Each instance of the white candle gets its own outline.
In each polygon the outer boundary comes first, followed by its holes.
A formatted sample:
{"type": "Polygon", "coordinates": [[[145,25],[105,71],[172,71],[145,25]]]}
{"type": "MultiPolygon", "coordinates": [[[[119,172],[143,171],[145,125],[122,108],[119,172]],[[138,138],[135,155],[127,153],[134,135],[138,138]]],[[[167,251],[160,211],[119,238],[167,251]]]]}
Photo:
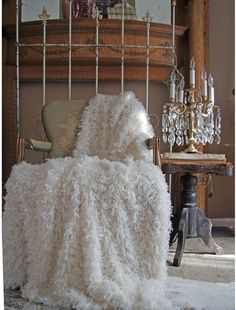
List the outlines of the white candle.
{"type": "Polygon", "coordinates": [[[184,91],[180,89],[179,92],[179,102],[182,103],[183,103],[184,93],[184,91]]]}
{"type": "Polygon", "coordinates": [[[180,83],[179,96],[178,101],[181,103],[183,103],[184,97],[184,80],[182,79],[180,83]]]}
{"type": "Polygon", "coordinates": [[[207,74],[204,68],[201,73],[202,87],[202,95],[203,97],[207,97],[207,74]]]}
{"type": "Polygon", "coordinates": [[[170,97],[171,99],[175,99],[175,83],[171,82],[170,89],[170,97]]]}
{"type": "Polygon", "coordinates": [[[170,91],[170,99],[175,99],[175,72],[173,71],[171,75],[170,91]]]}
{"type": "Polygon", "coordinates": [[[209,89],[209,95],[208,100],[212,102],[214,102],[214,91],[213,82],[213,78],[211,74],[209,74],[208,79],[208,87],[209,85],[208,91],[209,89]]]}
{"type": "Polygon", "coordinates": [[[195,61],[193,57],[190,62],[190,86],[194,88],[195,86],[195,61]]]}
{"type": "Polygon", "coordinates": [[[209,90],[209,101],[213,102],[214,104],[214,87],[210,87],[209,90]]]}

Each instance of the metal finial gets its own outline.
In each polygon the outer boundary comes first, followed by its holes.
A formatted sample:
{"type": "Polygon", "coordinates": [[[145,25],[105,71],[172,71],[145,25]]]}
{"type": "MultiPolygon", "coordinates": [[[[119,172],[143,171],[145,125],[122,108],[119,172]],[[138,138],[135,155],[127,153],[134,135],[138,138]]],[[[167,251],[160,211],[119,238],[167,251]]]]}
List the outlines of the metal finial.
{"type": "Polygon", "coordinates": [[[95,7],[93,11],[92,9],[92,15],[91,16],[92,18],[97,20],[98,23],[98,19],[102,19],[103,16],[101,15],[99,9],[98,11],[98,7],[95,7]]]}
{"type": "Polygon", "coordinates": [[[97,6],[96,8],[96,19],[99,19],[100,15],[98,8],[97,6]]]}
{"type": "Polygon", "coordinates": [[[176,6],[177,0],[172,0],[171,2],[171,6],[176,6]]]}
{"type": "Polygon", "coordinates": [[[152,18],[148,10],[147,11],[145,15],[142,19],[142,20],[148,22],[146,23],[150,23],[152,21],[153,17],[152,18]]]}
{"type": "Polygon", "coordinates": [[[41,18],[43,25],[46,25],[47,24],[47,20],[49,20],[50,16],[47,11],[45,5],[42,12],[43,13],[38,15],[39,17],[40,20],[41,18]]]}
{"type": "Polygon", "coordinates": [[[92,18],[96,19],[97,24],[98,22],[98,21],[100,18],[101,20],[103,16],[101,15],[99,9],[98,11],[98,7],[96,7],[96,10],[94,15],[92,15],[92,18]]]}

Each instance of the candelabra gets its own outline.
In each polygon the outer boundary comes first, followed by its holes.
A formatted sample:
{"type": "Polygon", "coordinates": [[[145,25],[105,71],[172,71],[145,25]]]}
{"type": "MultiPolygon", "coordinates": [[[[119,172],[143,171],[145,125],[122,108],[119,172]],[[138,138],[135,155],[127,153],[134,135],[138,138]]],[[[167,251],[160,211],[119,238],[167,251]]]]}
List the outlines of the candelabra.
{"type": "Polygon", "coordinates": [[[188,89],[184,89],[184,77],[178,70],[176,66],[174,66],[171,76],[169,85],[170,91],[170,96],[169,101],[163,107],[162,123],[163,143],[169,143],[172,151],[173,144],[182,145],[187,145],[186,153],[195,153],[199,152],[196,147],[198,145],[203,145],[215,143],[219,144],[221,139],[220,137],[221,131],[221,119],[220,108],[214,104],[214,92],[213,79],[211,74],[207,77],[207,72],[203,69],[201,73],[201,77],[202,85],[201,90],[195,89],[195,62],[193,57],[190,63],[190,86],[188,89]]]}

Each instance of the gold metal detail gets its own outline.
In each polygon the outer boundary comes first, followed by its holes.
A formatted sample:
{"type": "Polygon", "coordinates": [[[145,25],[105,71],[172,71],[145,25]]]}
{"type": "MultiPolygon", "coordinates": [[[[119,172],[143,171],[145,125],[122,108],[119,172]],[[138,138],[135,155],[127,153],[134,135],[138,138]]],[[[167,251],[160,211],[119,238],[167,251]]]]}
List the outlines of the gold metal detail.
{"type": "Polygon", "coordinates": [[[161,163],[160,150],[160,141],[158,137],[153,137],[153,161],[154,165],[156,165],[160,167],[161,167],[161,163]]]}
{"type": "Polygon", "coordinates": [[[19,137],[17,139],[16,157],[16,163],[20,163],[23,159],[24,161],[24,154],[25,142],[25,138],[19,137]]]}

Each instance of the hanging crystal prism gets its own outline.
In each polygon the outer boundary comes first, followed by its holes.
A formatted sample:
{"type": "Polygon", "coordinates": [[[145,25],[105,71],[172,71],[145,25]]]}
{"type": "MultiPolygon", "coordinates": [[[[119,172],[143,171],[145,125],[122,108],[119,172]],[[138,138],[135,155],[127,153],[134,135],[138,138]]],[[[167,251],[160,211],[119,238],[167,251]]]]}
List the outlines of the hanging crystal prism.
{"type": "MultiPolygon", "coordinates": [[[[170,101],[163,106],[162,125],[163,143],[169,143],[172,147],[175,143],[179,146],[184,144],[188,145],[186,152],[198,152],[195,146],[201,144],[206,145],[207,143],[212,144],[213,142],[220,143],[221,127],[221,118],[220,109],[214,105],[214,88],[212,75],[209,73],[207,86],[207,74],[204,69],[201,75],[202,85],[201,90],[195,89],[195,75],[194,68],[190,66],[190,88],[184,90],[184,79],[182,75],[174,65],[171,76],[170,91],[170,101]]],[[[190,62],[193,63],[194,59],[190,62]]]]}
{"type": "Polygon", "coordinates": [[[168,132],[169,122],[169,118],[167,112],[167,106],[164,106],[163,108],[162,123],[162,132],[168,132]]]}
{"type": "Polygon", "coordinates": [[[221,130],[221,117],[220,110],[218,107],[217,112],[217,113],[215,121],[215,141],[218,145],[221,141],[221,136],[220,138],[221,130]]]}
{"type": "Polygon", "coordinates": [[[182,143],[182,140],[180,136],[178,135],[176,139],[176,143],[179,147],[182,143]]]}
{"type": "Polygon", "coordinates": [[[215,140],[215,141],[218,145],[221,141],[221,139],[220,135],[216,135],[215,140]]]}
{"type": "Polygon", "coordinates": [[[167,143],[168,139],[167,138],[167,134],[165,133],[163,133],[162,138],[164,143],[167,143]]]}
{"type": "Polygon", "coordinates": [[[168,141],[171,146],[173,146],[175,142],[175,136],[174,132],[171,132],[168,137],[168,141]]]}

